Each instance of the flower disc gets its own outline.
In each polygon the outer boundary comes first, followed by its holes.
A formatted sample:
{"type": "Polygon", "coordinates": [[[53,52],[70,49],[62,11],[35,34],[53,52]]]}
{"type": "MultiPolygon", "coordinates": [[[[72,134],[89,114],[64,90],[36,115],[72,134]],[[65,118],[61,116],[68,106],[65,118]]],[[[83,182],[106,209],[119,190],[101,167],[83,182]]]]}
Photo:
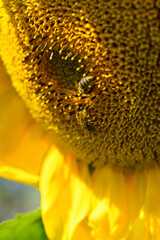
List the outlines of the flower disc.
{"type": "Polygon", "coordinates": [[[77,160],[82,160],[94,167],[107,164],[122,167],[143,167],[160,161],[160,17],[160,1],[149,0],[139,1],[123,0],[119,1],[111,0],[106,1],[100,0],[83,0],[79,1],[71,0],[26,1],[22,0],[12,1],[3,1],[0,11],[1,34],[0,39],[1,47],[0,52],[11,76],[13,84],[26,103],[35,119],[41,122],[46,130],[50,132],[53,137],[61,147],[62,151],[70,150],[77,160]]]}

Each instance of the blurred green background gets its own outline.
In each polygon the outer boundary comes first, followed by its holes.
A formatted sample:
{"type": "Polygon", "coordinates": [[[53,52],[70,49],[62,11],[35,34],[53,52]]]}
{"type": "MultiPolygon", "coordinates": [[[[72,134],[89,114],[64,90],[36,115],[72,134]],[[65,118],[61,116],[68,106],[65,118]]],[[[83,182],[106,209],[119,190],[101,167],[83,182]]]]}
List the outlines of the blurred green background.
{"type": "Polygon", "coordinates": [[[0,222],[14,218],[15,214],[18,213],[23,213],[30,212],[36,209],[40,206],[40,194],[38,189],[32,186],[27,185],[12,181],[7,180],[2,178],[0,178],[0,222]]]}

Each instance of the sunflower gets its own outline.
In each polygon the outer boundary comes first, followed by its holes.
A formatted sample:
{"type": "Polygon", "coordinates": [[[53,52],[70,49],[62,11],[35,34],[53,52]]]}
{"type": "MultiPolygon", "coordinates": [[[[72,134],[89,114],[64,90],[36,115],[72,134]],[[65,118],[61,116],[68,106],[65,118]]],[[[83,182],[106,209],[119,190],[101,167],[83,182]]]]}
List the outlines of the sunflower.
{"type": "Polygon", "coordinates": [[[42,218],[48,238],[52,240],[76,240],[81,239],[104,240],[109,239],[122,240],[154,240],[159,239],[160,231],[160,166],[160,18],[160,0],[79,0],[47,0],[0,0],[0,55],[18,95],[14,92],[6,78],[2,76],[0,95],[2,100],[1,109],[0,175],[7,178],[37,185],[41,193],[42,218]],[[32,120],[25,107],[29,109],[31,115],[36,121],[32,120]]]}

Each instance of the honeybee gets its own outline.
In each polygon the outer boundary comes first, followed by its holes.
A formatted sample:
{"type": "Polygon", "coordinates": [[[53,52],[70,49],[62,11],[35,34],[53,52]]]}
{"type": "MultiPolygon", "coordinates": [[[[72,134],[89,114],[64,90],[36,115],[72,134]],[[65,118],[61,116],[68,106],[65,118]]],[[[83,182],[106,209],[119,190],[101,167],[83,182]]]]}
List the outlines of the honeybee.
{"type": "Polygon", "coordinates": [[[90,76],[86,77],[85,77],[80,80],[78,84],[78,93],[82,94],[83,93],[87,92],[88,87],[92,80],[93,82],[94,78],[90,76]]]}
{"type": "Polygon", "coordinates": [[[87,117],[87,113],[85,109],[81,107],[80,107],[77,112],[76,117],[78,121],[82,128],[83,127],[85,128],[89,131],[94,131],[95,129],[94,127],[87,117]]]}

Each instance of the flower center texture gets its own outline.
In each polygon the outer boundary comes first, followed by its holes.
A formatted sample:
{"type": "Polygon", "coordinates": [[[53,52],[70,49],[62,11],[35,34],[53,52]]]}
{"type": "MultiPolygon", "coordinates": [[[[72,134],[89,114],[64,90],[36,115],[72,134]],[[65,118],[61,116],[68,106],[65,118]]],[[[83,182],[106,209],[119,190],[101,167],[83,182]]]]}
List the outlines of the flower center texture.
{"type": "MultiPolygon", "coordinates": [[[[94,168],[108,164],[112,166],[138,168],[142,168],[147,165],[152,165],[156,162],[160,163],[160,0],[150,0],[82,0],[78,1],[70,0],[25,1],[21,0],[13,1],[3,1],[4,9],[2,15],[7,16],[7,21],[12,23],[10,27],[10,34],[5,38],[5,29],[1,30],[3,36],[0,40],[4,47],[7,56],[3,58],[12,76],[12,81],[18,92],[26,103],[31,113],[53,137],[63,151],[70,151],[77,160],[84,161],[94,168]],[[12,50],[8,50],[6,39],[12,44],[12,50]]],[[[5,22],[6,18],[0,20],[5,22]]]]}

